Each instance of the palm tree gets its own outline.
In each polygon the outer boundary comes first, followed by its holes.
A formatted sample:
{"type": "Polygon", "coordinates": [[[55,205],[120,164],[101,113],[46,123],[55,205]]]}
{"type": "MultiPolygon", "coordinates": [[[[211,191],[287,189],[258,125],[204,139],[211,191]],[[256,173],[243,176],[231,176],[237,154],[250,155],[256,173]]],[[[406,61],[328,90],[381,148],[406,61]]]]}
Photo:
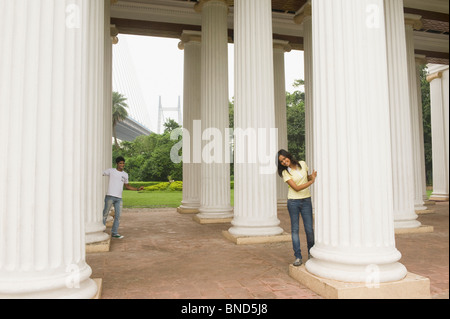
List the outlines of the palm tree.
{"type": "Polygon", "coordinates": [[[116,126],[119,122],[123,121],[128,117],[128,113],[126,109],[128,106],[126,103],[127,98],[126,98],[121,94],[117,92],[113,92],[112,99],[113,114],[112,118],[113,122],[113,134],[116,148],[118,145],[116,131],[116,126]]]}

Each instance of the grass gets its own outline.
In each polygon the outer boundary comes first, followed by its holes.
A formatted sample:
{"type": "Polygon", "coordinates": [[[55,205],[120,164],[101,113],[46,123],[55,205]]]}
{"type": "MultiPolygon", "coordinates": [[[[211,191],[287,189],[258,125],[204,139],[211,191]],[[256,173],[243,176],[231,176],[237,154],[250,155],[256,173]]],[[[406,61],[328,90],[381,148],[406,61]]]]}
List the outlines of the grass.
{"type": "Polygon", "coordinates": [[[168,207],[175,208],[180,206],[182,199],[182,191],[165,191],[143,192],[129,191],[125,190],[123,193],[123,203],[125,208],[147,208],[168,207]]]}
{"type": "MultiPolygon", "coordinates": [[[[124,190],[123,194],[124,208],[159,208],[163,207],[172,208],[176,208],[180,206],[183,197],[181,191],[169,191],[139,192],[124,190]]],[[[234,190],[231,190],[231,206],[235,205],[234,204],[234,190]]],[[[428,198],[431,194],[433,190],[427,190],[428,198]]]]}
{"type": "MultiPolygon", "coordinates": [[[[132,191],[124,190],[123,195],[123,204],[125,208],[159,208],[163,207],[172,208],[176,208],[180,206],[182,201],[183,196],[181,191],[167,191],[141,192],[132,191]]],[[[234,193],[231,189],[231,205],[234,206],[234,193]]]]}

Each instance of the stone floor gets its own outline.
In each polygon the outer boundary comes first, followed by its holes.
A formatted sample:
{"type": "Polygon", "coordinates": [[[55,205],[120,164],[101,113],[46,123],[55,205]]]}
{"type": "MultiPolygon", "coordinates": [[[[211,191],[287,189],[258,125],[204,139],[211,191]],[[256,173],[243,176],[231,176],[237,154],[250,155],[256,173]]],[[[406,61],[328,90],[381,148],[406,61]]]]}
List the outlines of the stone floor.
{"type": "MultiPolygon", "coordinates": [[[[288,275],[288,266],[294,260],[290,242],[247,245],[237,245],[225,239],[222,233],[230,228],[230,224],[200,225],[192,220],[193,215],[180,215],[173,209],[125,209],[121,219],[120,233],[125,236],[122,240],[113,239],[109,252],[87,254],[87,261],[93,270],[92,278],[103,278],[102,299],[292,299],[322,299],[318,295],[303,286],[288,275]]],[[[431,293],[433,299],[449,299],[449,206],[448,202],[434,205],[429,207],[435,210],[433,214],[420,215],[419,220],[422,224],[435,227],[433,233],[406,234],[396,235],[396,246],[403,256],[400,262],[404,264],[410,272],[430,278],[431,284],[431,293]]],[[[279,212],[279,218],[284,231],[290,231],[288,212],[279,212]]],[[[302,251],[306,252],[305,233],[301,233],[302,251]]]]}

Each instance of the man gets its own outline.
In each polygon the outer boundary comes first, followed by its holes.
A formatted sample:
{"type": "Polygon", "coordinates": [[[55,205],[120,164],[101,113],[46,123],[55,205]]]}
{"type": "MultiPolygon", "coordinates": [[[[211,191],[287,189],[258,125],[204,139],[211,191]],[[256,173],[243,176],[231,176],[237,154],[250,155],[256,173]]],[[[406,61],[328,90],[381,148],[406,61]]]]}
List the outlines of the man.
{"type": "Polygon", "coordinates": [[[120,218],[123,205],[122,196],[124,184],[126,189],[134,191],[140,191],[145,187],[136,188],[129,186],[128,175],[124,170],[125,164],[125,159],[122,157],[118,157],[116,160],[117,167],[109,169],[103,172],[103,176],[109,176],[109,184],[108,191],[105,197],[105,203],[103,213],[103,222],[106,226],[106,221],[110,210],[113,204],[115,211],[115,216],[111,234],[113,238],[120,239],[124,238],[118,232],[120,222],[120,218]]]}

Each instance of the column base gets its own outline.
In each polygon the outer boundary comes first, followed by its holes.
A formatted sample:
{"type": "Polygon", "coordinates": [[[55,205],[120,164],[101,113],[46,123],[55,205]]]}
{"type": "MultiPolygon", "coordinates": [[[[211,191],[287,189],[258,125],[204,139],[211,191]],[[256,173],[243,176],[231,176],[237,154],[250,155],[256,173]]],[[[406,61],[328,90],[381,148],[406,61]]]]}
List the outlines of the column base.
{"type": "MultiPolygon", "coordinates": [[[[394,226],[395,230],[400,229],[412,229],[421,227],[421,223],[419,221],[412,219],[410,220],[398,220],[394,221],[394,226]]],[[[418,217],[416,214],[416,218],[418,217]]]]}
{"type": "Polygon", "coordinates": [[[427,208],[424,203],[423,204],[419,204],[414,206],[414,209],[417,214],[417,211],[426,210],[427,208]]]}
{"type": "Polygon", "coordinates": [[[232,226],[228,231],[232,236],[237,237],[259,237],[278,236],[284,233],[284,231],[281,227],[275,226],[266,226],[262,225],[259,227],[254,227],[242,225],[237,225],[233,219],[232,226]]]}
{"type": "Polygon", "coordinates": [[[106,228],[112,228],[114,221],[114,217],[112,216],[108,216],[106,222],[106,228]]]}
{"type": "Polygon", "coordinates": [[[387,283],[401,280],[407,275],[407,268],[397,261],[401,258],[401,254],[395,249],[384,249],[380,250],[375,248],[372,254],[369,249],[363,249],[359,251],[355,249],[344,252],[337,252],[334,250],[321,249],[319,245],[315,245],[310,252],[313,258],[309,259],[305,265],[308,272],[319,277],[343,282],[364,283],[387,283]],[[366,250],[366,254],[361,254],[362,250],[366,250]]]}
{"type": "MultiPolygon", "coordinates": [[[[106,241],[110,238],[110,235],[104,232],[100,232],[102,233],[88,234],[86,234],[86,243],[87,245],[91,245],[100,244],[106,241]]],[[[106,227],[105,228],[106,230],[106,227]]]]}
{"type": "Polygon", "coordinates": [[[344,282],[328,279],[318,277],[310,273],[306,270],[305,266],[297,267],[290,265],[289,270],[289,275],[314,292],[327,299],[431,299],[430,286],[430,279],[411,273],[407,273],[406,277],[399,281],[375,284],[355,283],[344,282]]]}
{"type": "Polygon", "coordinates": [[[180,206],[180,207],[177,208],[177,212],[180,214],[197,214],[199,213],[199,209],[197,208],[192,208],[180,206]]]}
{"type": "Polygon", "coordinates": [[[423,210],[416,210],[415,213],[419,215],[422,215],[431,214],[435,212],[433,209],[427,209],[423,210]]]}
{"type": "Polygon", "coordinates": [[[96,295],[92,298],[93,300],[97,300],[101,299],[102,289],[102,279],[100,278],[95,278],[92,280],[96,283],[97,287],[97,291],[96,295]]]}
{"type": "Polygon", "coordinates": [[[104,252],[108,252],[110,251],[111,237],[112,236],[108,235],[109,236],[107,240],[100,242],[93,243],[89,244],[86,244],[86,253],[93,253],[104,252]]]}
{"type": "Polygon", "coordinates": [[[95,222],[97,223],[92,223],[88,225],[86,225],[86,238],[85,240],[86,244],[94,244],[100,242],[102,242],[108,240],[109,236],[106,232],[105,234],[106,226],[101,222],[95,222]]]}
{"type": "Polygon", "coordinates": [[[424,233],[430,233],[434,232],[434,227],[432,226],[420,225],[422,226],[411,228],[397,228],[395,229],[395,233],[396,235],[401,234],[405,234],[424,233]]]}
{"type": "Polygon", "coordinates": [[[448,202],[449,200],[449,195],[447,194],[431,194],[431,195],[429,199],[430,201],[441,202],[448,202]]]}
{"type": "Polygon", "coordinates": [[[282,242],[290,242],[292,235],[285,232],[279,235],[267,236],[236,236],[232,234],[228,231],[223,231],[222,233],[225,238],[238,245],[255,244],[277,243],[282,242]]]}
{"type": "MultiPolygon", "coordinates": [[[[94,299],[98,294],[98,286],[96,282],[89,278],[77,282],[78,278],[77,273],[73,273],[73,275],[65,276],[60,276],[56,280],[53,278],[41,279],[39,277],[36,281],[26,282],[28,281],[20,282],[17,281],[13,284],[20,289],[19,290],[6,288],[2,293],[0,290],[0,299],[79,299],[94,299]]],[[[79,276],[83,277],[84,273],[79,276]]]]}
{"type": "Polygon", "coordinates": [[[277,210],[281,211],[281,210],[283,211],[288,210],[287,205],[287,200],[278,200],[277,203],[277,210]]]}
{"type": "Polygon", "coordinates": [[[223,218],[217,217],[219,218],[205,218],[201,216],[197,215],[193,217],[193,219],[194,221],[202,225],[207,224],[225,224],[232,223],[230,222],[234,219],[231,217],[227,217],[223,218]]]}
{"type": "Polygon", "coordinates": [[[193,220],[201,224],[214,224],[229,223],[233,220],[234,214],[232,207],[221,207],[219,208],[200,208],[198,214],[193,217],[193,220]]]}

